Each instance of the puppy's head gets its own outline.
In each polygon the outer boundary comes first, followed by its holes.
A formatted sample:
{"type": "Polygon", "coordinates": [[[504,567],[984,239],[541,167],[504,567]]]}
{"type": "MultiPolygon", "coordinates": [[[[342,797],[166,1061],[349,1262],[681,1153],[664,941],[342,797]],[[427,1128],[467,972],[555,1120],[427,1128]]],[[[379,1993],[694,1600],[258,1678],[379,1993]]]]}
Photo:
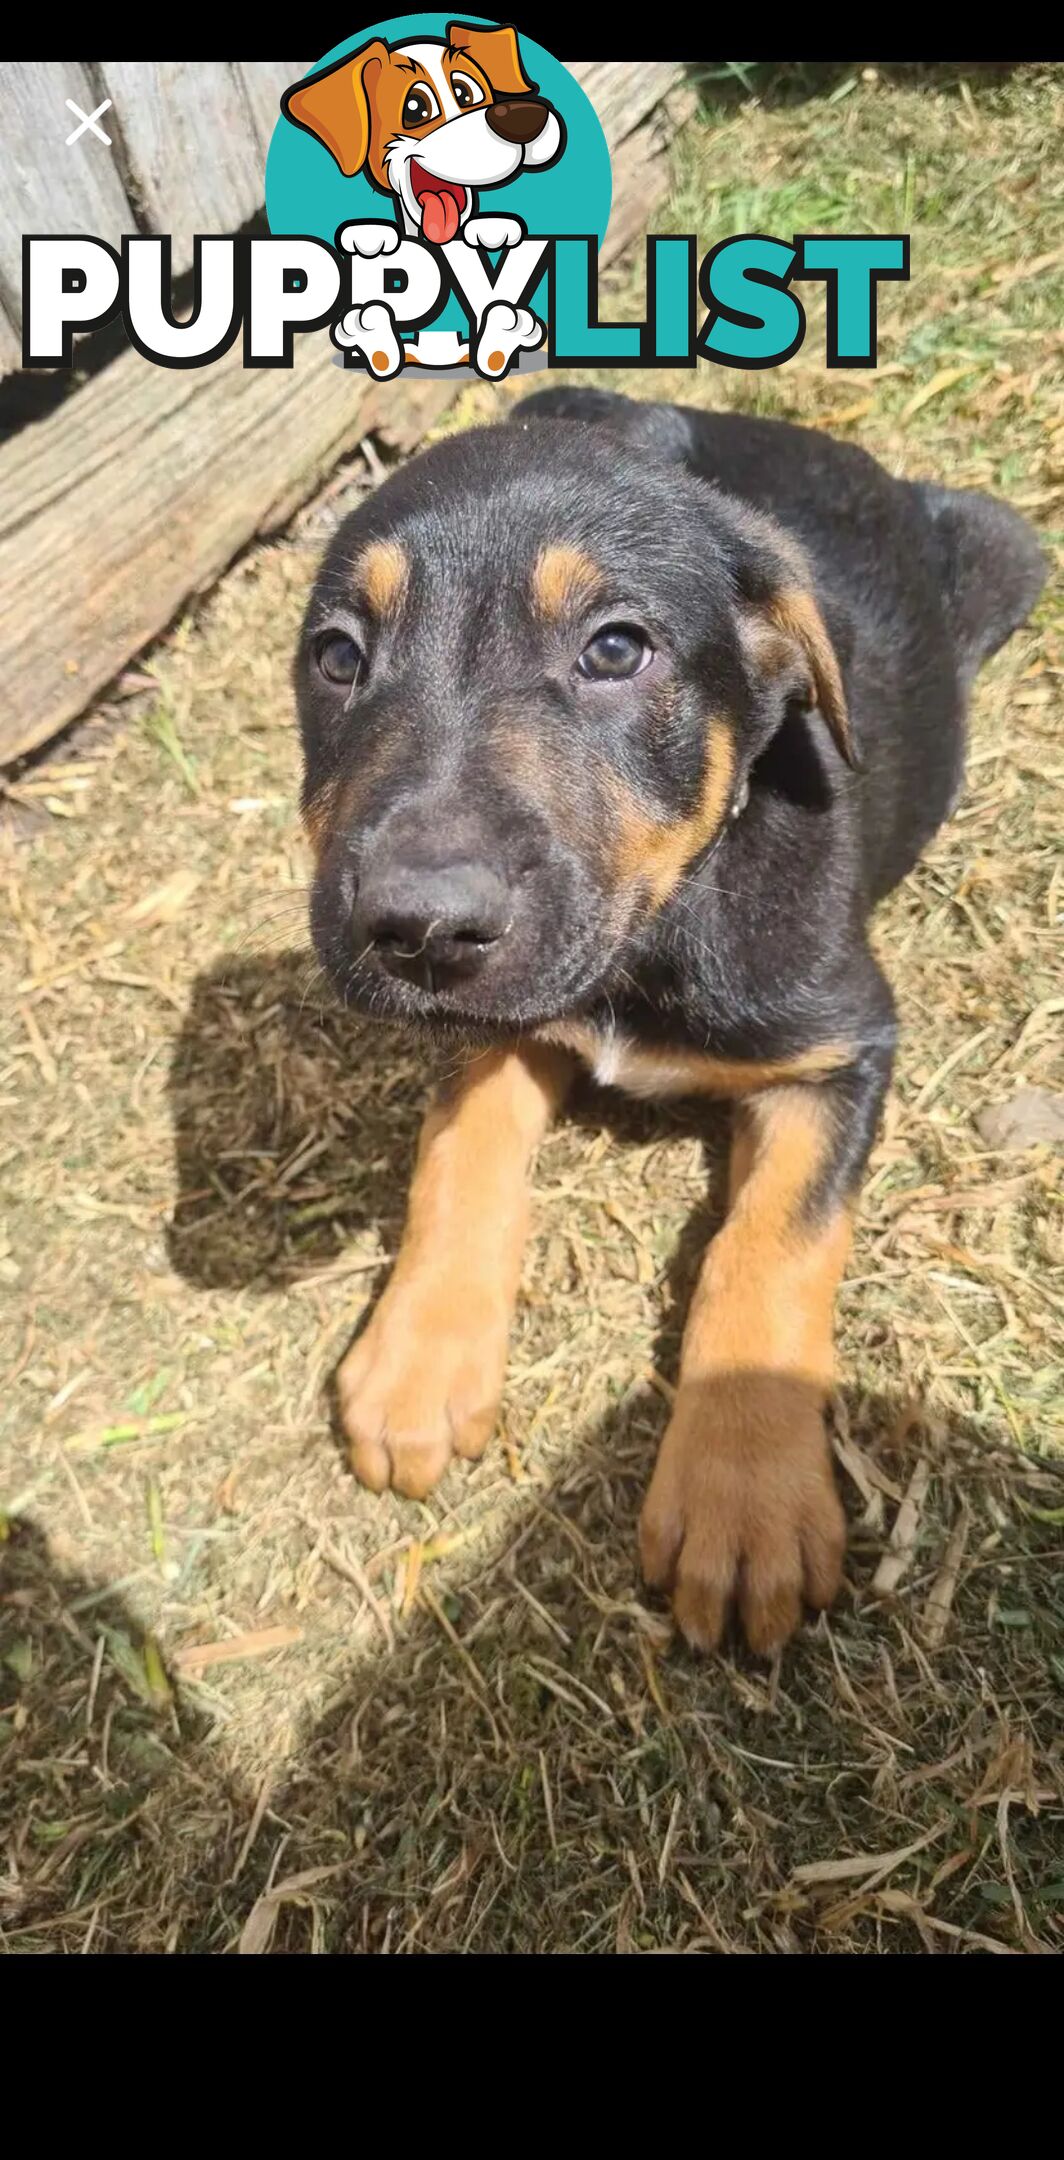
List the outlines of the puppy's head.
{"type": "Polygon", "coordinates": [[[794,708],[818,708],[843,757],[850,749],[840,671],[799,554],[777,528],[680,470],[636,456],[602,431],[571,422],[526,422],[515,420],[439,443],[389,479],[339,530],[313,589],[296,663],[305,764],[303,811],[317,859],[311,922],[318,952],[344,998],[370,1013],[497,1036],[575,1016],[638,964],[641,947],[727,829],[753,763],[794,708]]]}
{"type": "Polygon", "coordinates": [[[425,38],[391,47],[378,38],[286,91],[281,102],[286,117],[322,142],[348,178],[364,170],[376,189],[397,196],[412,226],[434,244],[447,244],[472,211],[474,191],[506,182],[524,166],[539,167],[555,162],[565,141],[561,121],[524,75],[516,33],[510,26],[492,30],[452,22],[445,41],[425,38]]]}

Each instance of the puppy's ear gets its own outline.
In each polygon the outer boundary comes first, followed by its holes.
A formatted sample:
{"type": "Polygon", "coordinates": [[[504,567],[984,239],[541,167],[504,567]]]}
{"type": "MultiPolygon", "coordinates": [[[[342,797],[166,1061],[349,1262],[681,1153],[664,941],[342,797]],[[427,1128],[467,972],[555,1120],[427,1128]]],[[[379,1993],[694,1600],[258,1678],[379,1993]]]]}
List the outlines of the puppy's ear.
{"type": "Polygon", "coordinates": [[[286,90],[281,99],[281,109],[287,118],[323,143],[345,176],[352,177],[362,170],[369,151],[371,135],[370,98],[383,63],[389,58],[388,48],[382,40],[374,39],[365,46],[286,90]]]}
{"type": "Polygon", "coordinates": [[[819,712],[841,757],[854,770],[861,764],[852,733],[838,653],[827,628],[814,591],[810,568],[801,547],[770,519],[744,511],[737,530],[738,546],[731,565],[739,596],[742,639],[749,658],[764,677],[778,681],[785,695],[819,712]]]}
{"type": "Polygon", "coordinates": [[[523,95],[531,92],[536,86],[527,80],[522,69],[517,33],[511,25],[490,30],[454,21],[448,25],[446,34],[448,45],[465,54],[482,70],[493,90],[505,96],[523,95]]]}

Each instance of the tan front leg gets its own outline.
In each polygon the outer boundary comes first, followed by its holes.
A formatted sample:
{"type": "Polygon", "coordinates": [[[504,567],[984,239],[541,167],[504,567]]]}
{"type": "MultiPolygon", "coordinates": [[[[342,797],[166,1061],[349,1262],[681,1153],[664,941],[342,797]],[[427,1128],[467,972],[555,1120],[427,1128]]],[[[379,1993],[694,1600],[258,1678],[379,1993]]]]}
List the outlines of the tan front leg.
{"type": "Polygon", "coordinates": [[[567,1090],[572,1069],[569,1059],[553,1049],[530,1046],[519,1051],[489,1051],[476,1057],[430,1110],[422,1130],[403,1240],[394,1271],[372,1318],[339,1367],[337,1378],[341,1416],[356,1475],[376,1491],[390,1485],[407,1496],[422,1497],[440,1477],[453,1454],[480,1456],[496,1422],[529,1217],[529,1168],[534,1149],[567,1090]]]}
{"type": "Polygon", "coordinates": [[[733,1150],[730,1214],[708,1251],[685,1331],[677,1399],[644,1506],[640,1532],[644,1573],[650,1584],[671,1590],[677,1623],[694,1648],[710,1649],[720,1641],[730,1601],[736,1600],[753,1649],[769,1655],[786,1640],[800,1620],[803,1599],[815,1606],[829,1605],[840,1583],[845,1533],[822,1410],[833,1376],[833,1305],[852,1236],[848,1197],[834,1190],[830,1171],[839,1140],[838,1105],[829,1089],[795,1086],[772,1090],[743,1108],[733,1150]]]}

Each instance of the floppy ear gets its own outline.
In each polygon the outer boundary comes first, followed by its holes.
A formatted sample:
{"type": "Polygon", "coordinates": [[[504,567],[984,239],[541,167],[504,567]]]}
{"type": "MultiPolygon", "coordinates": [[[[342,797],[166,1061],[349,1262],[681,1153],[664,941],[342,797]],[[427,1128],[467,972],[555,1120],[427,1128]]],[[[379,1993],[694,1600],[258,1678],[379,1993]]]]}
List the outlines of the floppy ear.
{"type": "Polygon", "coordinates": [[[369,150],[371,133],[370,100],[382,63],[390,56],[385,42],[375,38],[364,47],[286,90],[281,99],[281,110],[289,120],[322,142],[346,177],[352,177],[363,169],[369,150]]]}
{"type": "Polygon", "coordinates": [[[447,41],[450,46],[468,55],[484,73],[493,90],[505,96],[524,95],[534,90],[537,86],[526,79],[522,68],[517,33],[511,25],[491,30],[452,21],[447,28],[447,41]]]}
{"type": "Polygon", "coordinates": [[[737,523],[738,550],[732,566],[740,599],[743,637],[749,657],[767,679],[779,679],[786,695],[819,712],[841,757],[854,770],[861,764],[852,735],[838,655],[815,596],[810,569],[800,545],[768,518],[743,508],[737,523]]]}
{"type": "Polygon", "coordinates": [[[857,770],[860,762],[852,737],[846,698],[837,655],[812,591],[803,585],[781,589],[768,603],[764,613],[806,675],[806,687],[800,686],[796,695],[807,697],[809,707],[819,711],[841,756],[850,767],[857,770]]]}

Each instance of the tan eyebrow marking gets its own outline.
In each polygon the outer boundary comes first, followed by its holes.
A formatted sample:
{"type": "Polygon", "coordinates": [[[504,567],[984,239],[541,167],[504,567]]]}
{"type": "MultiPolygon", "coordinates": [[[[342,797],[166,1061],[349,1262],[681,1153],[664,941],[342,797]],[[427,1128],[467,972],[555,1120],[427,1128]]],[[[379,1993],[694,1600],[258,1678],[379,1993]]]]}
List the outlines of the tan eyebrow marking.
{"type": "Polygon", "coordinates": [[[534,604],[538,612],[550,618],[558,618],[568,604],[588,596],[601,581],[601,571],[591,558],[581,550],[568,544],[549,544],[541,550],[534,567],[532,577],[532,591],[534,604]]]}
{"type": "Polygon", "coordinates": [[[403,547],[395,540],[379,540],[371,543],[355,563],[354,583],[372,611],[379,617],[397,609],[404,596],[409,575],[409,560],[403,547]]]}

